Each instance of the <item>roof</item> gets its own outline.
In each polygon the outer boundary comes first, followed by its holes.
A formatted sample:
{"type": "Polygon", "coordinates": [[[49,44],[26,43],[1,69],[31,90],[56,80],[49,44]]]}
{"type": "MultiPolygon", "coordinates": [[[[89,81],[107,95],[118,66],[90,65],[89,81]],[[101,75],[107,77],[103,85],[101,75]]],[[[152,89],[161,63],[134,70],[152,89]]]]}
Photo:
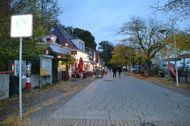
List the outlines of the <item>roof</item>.
{"type": "Polygon", "coordinates": [[[62,29],[62,26],[56,26],[52,32],[53,35],[57,36],[58,44],[61,44],[59,45],[65,46],[67,42],[68,46],[69,47],[72,49],[78,49],[72,41],[71,42],[72,37],[66,32],[62,29]]]}

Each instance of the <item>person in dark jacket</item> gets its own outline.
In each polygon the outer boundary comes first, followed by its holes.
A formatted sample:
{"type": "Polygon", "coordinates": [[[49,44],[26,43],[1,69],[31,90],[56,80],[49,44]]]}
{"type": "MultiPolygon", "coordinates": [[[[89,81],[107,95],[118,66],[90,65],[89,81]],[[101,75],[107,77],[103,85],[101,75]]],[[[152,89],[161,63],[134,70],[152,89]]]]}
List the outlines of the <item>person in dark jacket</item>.
{"type": "Polygon", "coordinates": [[[118,69],[119,77],[120,77],[122,70],[121,66],[120,68],[119,66],[118,69]]]}
{"type": "Polygon", "coordinates": [[[114,66],[112,70],[113,74],[113,78],[117,78],[116,77],[117,68],[115,67],[114,66]]]}

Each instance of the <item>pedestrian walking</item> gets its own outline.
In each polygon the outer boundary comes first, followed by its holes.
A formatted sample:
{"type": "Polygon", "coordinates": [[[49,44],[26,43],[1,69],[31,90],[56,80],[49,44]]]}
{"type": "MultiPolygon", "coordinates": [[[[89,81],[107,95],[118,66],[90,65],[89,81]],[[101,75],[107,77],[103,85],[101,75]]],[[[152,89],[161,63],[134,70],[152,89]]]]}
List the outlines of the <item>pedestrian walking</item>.
{"type": "Polygon", "coordinates": [[[118,69],[119,77],[120,77],[122,70],[121,66],[120,68],[119,66],[118,69]]]}
{"type": "Polygon", "coordinates": [[[76,68],[74,71],[74,78],[77,78],[78,69],[76,68]]]}
{"type": "Polygon", "coordinates": [[[101,71],[101,77],[103,77],[105,73],[105,70],[103,68],[101,71]]]}
{"type": "Polygon", "coordinates": [[[113,74],[113,78],[117,78],[116,77],[117,68],[115,67],[114,66],[112,70],[113,74]]]}

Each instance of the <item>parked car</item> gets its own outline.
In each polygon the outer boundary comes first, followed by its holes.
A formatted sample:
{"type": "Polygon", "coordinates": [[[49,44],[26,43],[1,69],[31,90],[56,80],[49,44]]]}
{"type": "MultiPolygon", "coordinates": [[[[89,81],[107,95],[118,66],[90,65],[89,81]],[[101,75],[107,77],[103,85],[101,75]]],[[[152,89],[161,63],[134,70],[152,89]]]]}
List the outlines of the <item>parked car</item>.
{"type": "Polygon", "coordinates": [[[124,65],[122,69],[124,70],[122,71],[127,71],[127,67],[125,66],[124,65]]]}
{"type": "Polygon", "coordinates": [[[130,70],[134,73],[136,73],[140,70],[139,69],[134,67],[135,68],[133,68],[130,70]]]}

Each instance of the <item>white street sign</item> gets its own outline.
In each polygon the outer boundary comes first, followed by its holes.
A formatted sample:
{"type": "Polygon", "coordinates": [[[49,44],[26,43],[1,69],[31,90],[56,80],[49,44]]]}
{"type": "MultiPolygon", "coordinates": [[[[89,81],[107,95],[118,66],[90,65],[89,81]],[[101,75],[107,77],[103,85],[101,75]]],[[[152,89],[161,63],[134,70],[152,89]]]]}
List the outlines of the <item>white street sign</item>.
{"type": "Polygon", "coordinates": [[[33,26],[32,21],[33,23],[32,19],[32,15],[30,14],[26,15],[15,15],[11,17],[11,37],[15,37],[13,38],[20,37],[28,37],[32,36],[32,24],[33,26]]]}
{"type": "Polygon", "coordinates": [[[30,14],[26,14],[28,15],[15,15],[11,17],[11,37],[16,38],[20,38],[19,49],[19,111],[20,119],[22,119],[22,109],[23,111],[22,106],[22,38],[24,37],[28,37],[32,36],[32,30],[33,24],[32,15],[30,14]]]}

